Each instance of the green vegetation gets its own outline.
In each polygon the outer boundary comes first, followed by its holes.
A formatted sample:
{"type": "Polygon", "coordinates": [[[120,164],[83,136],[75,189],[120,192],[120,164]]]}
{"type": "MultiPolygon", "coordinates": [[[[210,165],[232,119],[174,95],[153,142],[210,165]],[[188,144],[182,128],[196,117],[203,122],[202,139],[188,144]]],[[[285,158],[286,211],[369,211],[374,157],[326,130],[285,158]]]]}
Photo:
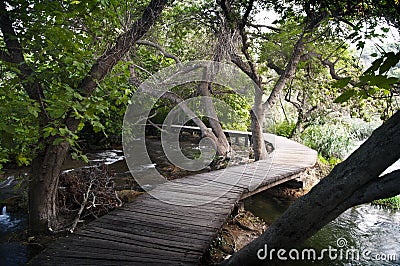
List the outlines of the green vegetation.
{"type": "Polygon", "coordinates": [[[281,136],[288,138],[291,138],[296,125],[295,124],[294,122],[286,120],[285,120],[280,123],[277,123],[270,127],[269,130],[270,132],[275,134],[281,136]]]}
{"type": "Polygon", "coordinates": [[[375,205],[382,206],[391,209],[400,209],[400,195],[390,198],[382,199],[373,201],[372,204],[375,205]]]}
{"type": "Polygon", "coordinates": [[[323,158],[331,164],[337,162],[345,158],[348,153],[354,149],[357,142],[361,141],[369,137],[373,130],[379,125],[379,121],[373,122],[366,122],[360,119],[340,118],[328,118],[319,124],[310,126],[302,133],[301,138],[304,144],[318,151],[321,156],[321,160],[324,161],[323,158]]]}

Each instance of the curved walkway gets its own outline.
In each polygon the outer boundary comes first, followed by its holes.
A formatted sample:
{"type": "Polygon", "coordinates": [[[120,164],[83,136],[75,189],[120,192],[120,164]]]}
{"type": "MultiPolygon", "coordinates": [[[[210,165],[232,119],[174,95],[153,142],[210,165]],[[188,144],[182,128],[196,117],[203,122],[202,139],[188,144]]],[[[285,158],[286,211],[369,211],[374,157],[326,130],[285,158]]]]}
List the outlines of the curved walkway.
{"type": "Polygon", "coordinates": [[[166,183],[157,187],[150,192],[153,196],[146,194],[138,197],[135,201],[109,213],[90,223],[72,235],[57,240],[30,262],[31,265],[199,265],[201,258],[238,201],[245,195],[267,187],[271,187],[291,179],[296,174],[315,164],[317,156],[317,152],[298,143],[285,138],[269,134],[264,134],[265,140],[274,144],[275,149],[269,159],[245,165],[230,167],[226,169],[207,173],[198,174],[166,183]]]}

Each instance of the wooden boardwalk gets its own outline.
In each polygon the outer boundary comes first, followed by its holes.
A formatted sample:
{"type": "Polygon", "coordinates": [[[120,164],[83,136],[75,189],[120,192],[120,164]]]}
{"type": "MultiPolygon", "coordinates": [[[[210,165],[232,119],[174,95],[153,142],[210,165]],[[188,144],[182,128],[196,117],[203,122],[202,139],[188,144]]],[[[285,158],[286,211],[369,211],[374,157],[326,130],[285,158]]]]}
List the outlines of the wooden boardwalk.
{"type": "Polygon", "coordinates": [[[238,201],[243,197],[264,188],[273,186],[291,179],[296,174],[315,164],[317,156],[316,152],[300,144],[284,138],[269,134],[265,134],[265,139],[274,145],[275,149],[268,160],[245,165],[230,167],[226,169],[213,172],[198,174],[161,185],[150,191],[153,196],[146,194],[138,197],[135,201],[100,218],[90,223],[70,236],[59,239],[31,261],[30,265],[200,265],[202,256],[224,223],[238,201]]]}

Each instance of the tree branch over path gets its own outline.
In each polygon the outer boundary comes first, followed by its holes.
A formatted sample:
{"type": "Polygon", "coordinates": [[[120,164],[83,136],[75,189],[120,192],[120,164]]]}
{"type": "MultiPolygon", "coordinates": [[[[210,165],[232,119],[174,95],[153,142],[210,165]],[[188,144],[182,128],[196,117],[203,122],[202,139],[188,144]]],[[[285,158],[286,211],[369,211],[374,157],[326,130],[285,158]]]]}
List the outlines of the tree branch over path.
{"type": "Polygon", "coordinates": [[[181,63],[180,59],[176,56],[175,55],[168,52],[160,45],[150,41],[146,40],[140,40],[135,43],[137,44],[144,45],[152,47],[160,51],[166,58],[170,58],[174,60],[177,65],[180,65],[181,63]]]}
{"type": "MultiPolygon", "coordinates": [[[[321,63],[323,65],[327,67],[328,67],[329,71],[331,77],[336,80],[340,80],[344,78],[340,76],[339,75],[335,68],[336,63],[341,59],[339,58],[337,59],[333,62],[328,59],[324,59],[322,55],[322,54],[317,53],[313,52],[309,52],[301,56],[301,61],[305,61],[309,60],[314,57],[318,59],[321,63]]],[[[354,86],[357,83],[353,80],[350,80],[349,83],[354,86]]]]}

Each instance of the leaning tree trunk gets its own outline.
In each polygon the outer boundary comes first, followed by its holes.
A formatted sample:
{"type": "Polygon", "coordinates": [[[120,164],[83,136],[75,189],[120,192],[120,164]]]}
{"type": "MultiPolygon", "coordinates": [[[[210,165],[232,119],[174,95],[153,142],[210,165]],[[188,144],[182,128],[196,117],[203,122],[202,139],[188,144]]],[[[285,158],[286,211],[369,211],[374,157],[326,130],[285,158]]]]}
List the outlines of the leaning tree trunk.
{"type": "Polygon", "coordinates": [[[58,228],[57,215],[57,196],[59,175],[61,174],[62,166],[66,157],[69,147],[69,142],[64,142],[60,144],[48,146],[44,154],[40,155],[34,159],[31,169],[29,184],[29,234],[34,235],[48,231],[54,230],[58,228]]]}
{"type": "Polygon", "coordinates": [[[231,148],[224,131],[223,130],[219,120],[213,103],[212,96],[209,89],[210,83],[206,82],[200,82],[198,89],[200,93],[203,97],[202,96],[202,101],[206,110],[209,120],[210,125],[214,133],[217,140],[215,143],[217,150],[217,155],[227,158],[230,157],[231,148]]]}
{"type": "Polygon", "coordinates": [[[391,197],[400,194],[400,170],[380,176],[386,169],[400,158],[400,112],[398,112],[374,132],[368,140],[347,159],[335,167],[330,174],[326,177],[307,194],[299,199],[289,207],[281,217],[275,222],[258,238],[237,252],[229,260],[225,261],[220,265],[275,265],[271,261],[258,259],[257,252],[267,245],[268,250],[284,248],[288,250],[299,245],[347,209],[354,206],[381,198],[391,197]]]}

